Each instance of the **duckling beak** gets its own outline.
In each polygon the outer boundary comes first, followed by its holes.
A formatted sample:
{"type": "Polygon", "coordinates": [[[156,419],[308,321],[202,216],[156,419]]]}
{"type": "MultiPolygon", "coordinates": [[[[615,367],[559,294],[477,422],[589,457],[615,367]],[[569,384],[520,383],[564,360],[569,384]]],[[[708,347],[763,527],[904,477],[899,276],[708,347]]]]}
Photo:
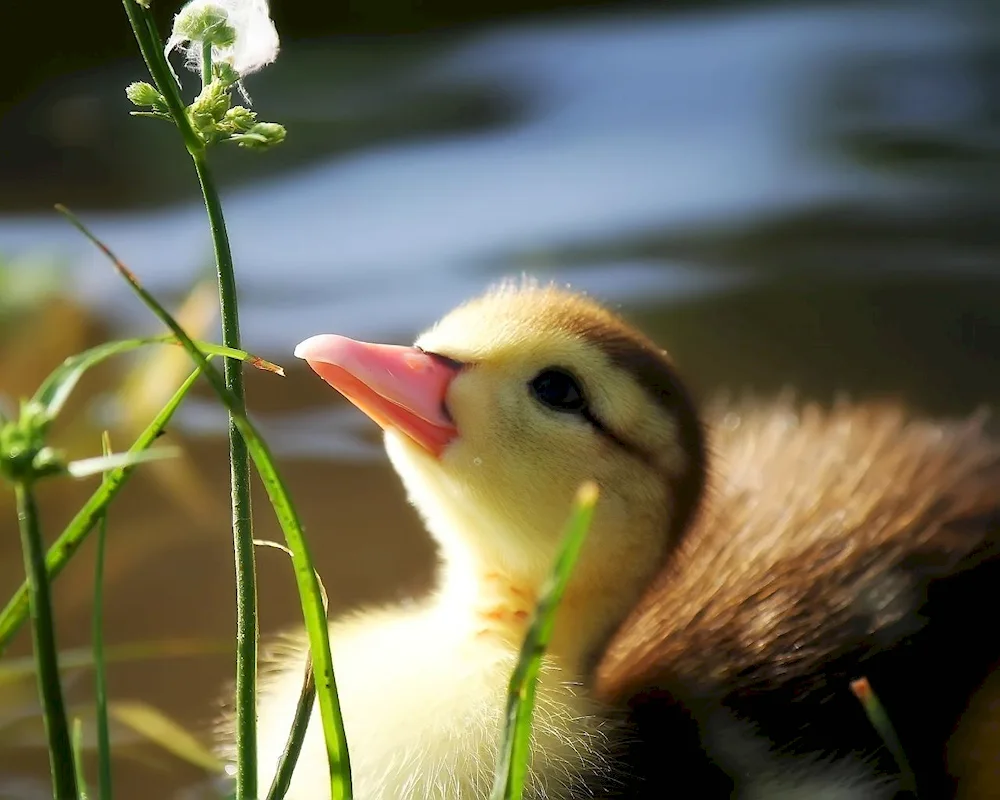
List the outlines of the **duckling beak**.
{"type": "Polygon", "coordinates": [[[445,448],[459,434],[445,407],[446,392],[461,366],[411,347],[367,343],[332,334],[321,334],[303,341],[294,349],[294,355],[305,360],[322,379],[338,391],[385,430],[394,429],[406,435],[434,456],[439,457],[445,448]]]}

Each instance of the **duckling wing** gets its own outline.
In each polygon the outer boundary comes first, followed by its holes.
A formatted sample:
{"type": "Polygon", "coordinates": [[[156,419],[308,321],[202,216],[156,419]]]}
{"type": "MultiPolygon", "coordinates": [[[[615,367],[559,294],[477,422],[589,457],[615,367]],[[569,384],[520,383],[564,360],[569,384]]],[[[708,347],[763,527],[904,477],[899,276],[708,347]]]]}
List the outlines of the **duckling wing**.
{"type": "Polygon", "coordinates": [[[750,731],[782,752],[853,754],[878,773],[893,771],[893,764],[849,688],[851,679],[867,676],[897,727],[912,760],[924,766],[931,797],[947,796],[950,784],[943,762],[944,743],[971,694],[1000,657],[1000,639],[983,613],[1000,598],[1000,447],[987,433],[983,415],[956,423],[913,419],[897,406],[839,404],[829,411],[783,399],[770,404],[748,402],[717,415],[711,440],[716,469],[702,513],[649,591],[610,642],[595,673],[595,685],[603,698],[628,706],[647,741],[694,724],[698,751],[711,751],[711,739],[728,742],[710,761],[728,775],[748,773],[733,743],[733,730],[750,731]]]}

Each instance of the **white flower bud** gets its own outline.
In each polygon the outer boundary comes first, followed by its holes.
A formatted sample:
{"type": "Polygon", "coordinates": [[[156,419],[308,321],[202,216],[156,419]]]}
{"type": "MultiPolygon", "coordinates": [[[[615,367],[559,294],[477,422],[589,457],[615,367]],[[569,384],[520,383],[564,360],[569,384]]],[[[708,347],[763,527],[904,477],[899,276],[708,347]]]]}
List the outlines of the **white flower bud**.
{"type": "Polygon", "coordinates": [[[279,48],[278,35],[269,14],[267,0],[192,0],[175,17],[172,33],[165,48],[166,55],[177,49],[185,53],[188,68],[200,73],[202,66],[202,45],[211,44],[212,63],[228,63],[241,78],[256,71],[276,60],[279,48]]]}

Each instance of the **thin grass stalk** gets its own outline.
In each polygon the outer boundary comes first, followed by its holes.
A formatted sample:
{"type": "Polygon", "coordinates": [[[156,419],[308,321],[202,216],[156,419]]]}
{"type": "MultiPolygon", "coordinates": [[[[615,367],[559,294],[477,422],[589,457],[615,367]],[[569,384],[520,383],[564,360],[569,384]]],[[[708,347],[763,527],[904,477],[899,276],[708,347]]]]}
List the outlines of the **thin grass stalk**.
{"type": "Polygon", "coordinates": [[[70,211],[61,209],[72,224],[100,249],[141,300],[175,335],[205,375],[217,395],[231,413],[253,459],[290,551],[315,673],[322,725],[330,772],[330,800],[350,800],[352,793],[350,760],[332,661],[327,614],[322,590],[298,513],[267,444],[226,386],[224,381],[195,343],[161,304],[145,289],[127,266],[70,211]]]}
{"type": "MultiPolygon", "coordinates": [[[[135,465],[129,465],[107,472],[102,483],[81,508],[49,549],[45,557],[45,566],[48,580],[53,581],[57,577],[84,541],[105,509],[132,475],[135,465]]],[[[200,368],[194,370],[160,411],[136,439],[129,452],[141,452],[147,450],[161,434],[200,373],[200,368]]],[[[29,587],[27,579],[17,590],[0,613],[0,656],[29,615],[29,587]]]]}
{"type": "MultiPolygon", "coordinates": [[[[98,525],[97,546],[95,564],[94,593],[92,619],[92,641],[95,675],[96,728],[97,734],[98,768],[98,797],[102,800],[109,800],[112,796],[112,778],[109,725],[108,720],[106,670],[103,635],[103,579],[107,530],[107,511],[101,515],[98,525]]],[[[111,452],[110,436],[105,432],[102,439],[102,448],[105,455],[111,452]]],[[[108,481],[107,472],[101,482],[106,486],[108,481]]]]}
{"type": "MultiPolygon", "coordinates": [[[[233,534],[237,599],[237,656],[235,693],[237,748],[237,800],[257,800],[256,687],[258,644],[256,572],[251,512],[250,469],[248,451],[231,410],[229,416],[229,446],[231,475],[233,534]]],[[[217,266],[222,322],[223,346],[239,349],[240,343],[237,292],[230,245],[220,200],[203,151],[192,153],[211,227],[217,266]]],[[[224,362],[225,384],[234,397],[238,411],[245,413],[245,394],[242,361],[226,358],[224,362]]]]}
{"type": "MultiPolygon", "coordinates": [[[[300,755],[316,698],[315,674],[313,668],[311,654],[307,650],[303,674],[303,680],[285,747],[279,758],[266,800],[283,800],[289,788],[296,763],[300,755]]],[[[271,540],[255,540],[255,545],[276,548],[292,558],[293,554],[289,548],[271,540]]],[[[325,613],[329,613],[329,599],[319,574],[316,575],[321,590],[325,613]]]]}
{"type": "Polygon", "coordinates": [[[78,787],[78,800],[88,800],[89,792],[87,785],[83,761],[83,723],[81,719],[77,717],[73,719],[72,736],[73,763],[78,787]]]}
{"type": "Polygon", "coordinates": [[[888,714],[866,676],[850,682],[850,689],[861,703],[865,712],[873,726],[880,735],[900,769],[901,787],[914,797],[918,797],[918,784],[915,773],[902,743],[888,714]]]}
{"type": "Polygon", "coordinates": [[[45,554],[36,503],[30,482],[21,479],[15,485],[17,509],[26,576],[29,590],[33,643],[37,669],[37,680],[47,739],[54,796],[55,800],[77,800],[77,789],[73,754],[61,684],[49,583],[45,568],[45,554]]]}
{"type": "Polygon", "coordinates": [[[520,651],[518,660],[509,682],[505,722],[490,800],[521,800],[528,774],[533,714],[537,684],[543,658],[553,633],[556,613],[589,530],[598,496],[598,486],[588,481],[578,490],[571,515],[565,527],[561,545],[551,572],[542,590],[520,651]]]}
{"type": "Polygon", "coordinates": [[[303,681],[286,745],[279,759],[276,769],[266,800],[283,800],[289,789],[294,769],[301,752],[315,700],[316,694],[315,678],[310,655],[307,659],[303,681]]]}
{"type": "MultiPolygon", "coordinates": [[[[237,598],[236,694],[237,800],[257,800],[256,676],[258,635],[255,557],[252,530],[249,456],[231,411],[229,425],[233,532],[237,598]]],[[[181,98],[178,84],[161,49],[161,40],[150,11],[133,0],[122,0],[142,55],[194,162],[210,223],[217,266],[224,346],[238,348],[240,341],[237,294],[230,246],[219,196],[206,160],[204,140],[193,128],[181,98]]],[[[246,412],[242,364],[227,358],[225,362],[225,383],[239,412],[246,412]]],[[[210,70],[204,77],[211,78],[210,70]]]]}

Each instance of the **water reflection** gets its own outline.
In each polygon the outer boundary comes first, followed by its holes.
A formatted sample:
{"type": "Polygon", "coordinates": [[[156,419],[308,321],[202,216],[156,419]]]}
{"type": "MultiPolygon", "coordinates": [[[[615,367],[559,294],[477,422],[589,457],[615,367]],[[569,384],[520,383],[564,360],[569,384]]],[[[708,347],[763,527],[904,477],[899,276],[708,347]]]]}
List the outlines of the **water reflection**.
{"type": "MultiPolygon", "coordinates": [[[[996,78],[975,68],[981,32],[972,13],[957,5],[880,4],[856,8],[769,9],[706,15],[615,17],[514,27],[471,36],[415,63],[409,86],[443,89],[471,85],[512,98],[520,114],[493,129],[370,145],[229,192],[226,201],[246,305],[248,344],[257,350],[285,352],[294,340],[329,326],[360,335],[409,333],[501,273],[526,266],[565,279],[569,265],[558,254],[602,252],[575,281],[619,300],[671,296],[675,285],[667,271],[658,286],[654,272],[623,269],[619,262],[635,239],[685,243],[697,232],[709,242],[803,215],[821,219],[826,212],[891,219],[916,212],[934,221],[970,191],[967,181],[919,163],[898,170],[850,156],[848,143],[902,130],[959,150],[963,139],[975,140],[978,152],[995,152],[997,131],[985,126],[996,78]]],[[[155,289],[177,291],[203,268],[210,252],[202,209],[196,202],[149,213],[91,214],[90,222],[155,289]]],[[[0,219],[0,252],[55,248],[74,260],[81,292],[113,313],[133,308],[98,255],[60,220],[36,215],[0,219]]],[[[281,88],[271,85],[254,91],[260,108],[269,108],[281,88]]]]}

